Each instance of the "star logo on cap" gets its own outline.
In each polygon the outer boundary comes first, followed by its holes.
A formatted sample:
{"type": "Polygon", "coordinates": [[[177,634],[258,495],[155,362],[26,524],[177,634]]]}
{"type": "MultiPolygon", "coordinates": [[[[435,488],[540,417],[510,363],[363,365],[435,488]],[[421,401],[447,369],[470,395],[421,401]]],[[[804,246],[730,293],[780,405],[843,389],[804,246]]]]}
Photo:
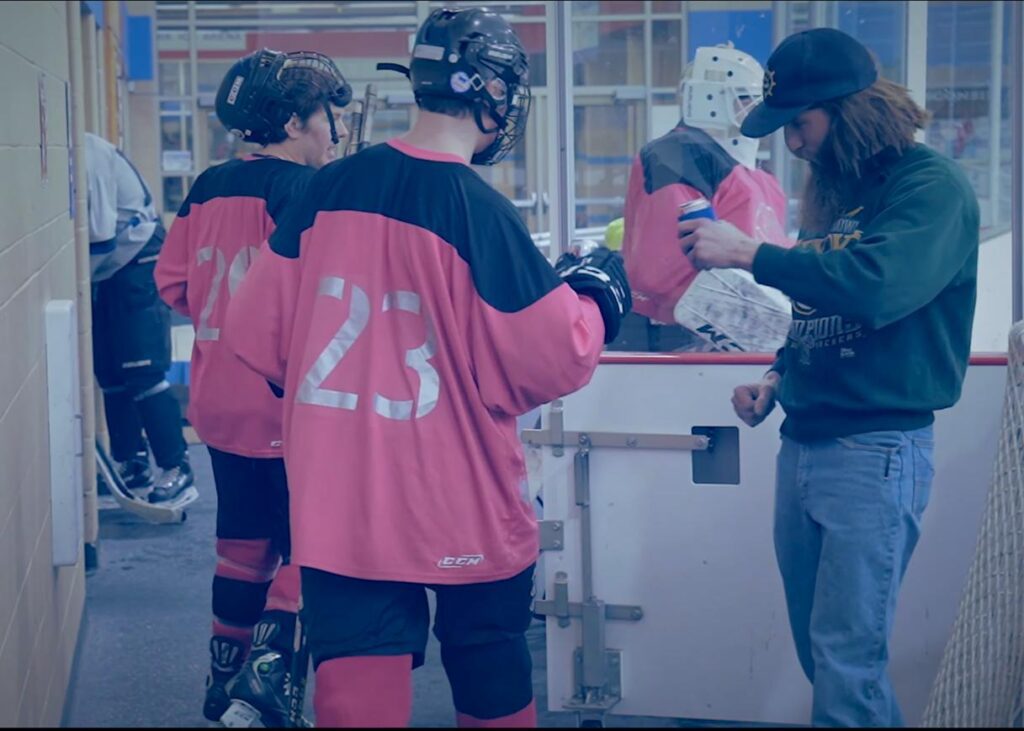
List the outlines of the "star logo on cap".
{"type": "Polygon", "coordinates": [[[773,93],[776,84],[775,77],[775,71],[772,69],[767,69],[763,78],[763,96],[766,98],[770,97],[773,93]]]}

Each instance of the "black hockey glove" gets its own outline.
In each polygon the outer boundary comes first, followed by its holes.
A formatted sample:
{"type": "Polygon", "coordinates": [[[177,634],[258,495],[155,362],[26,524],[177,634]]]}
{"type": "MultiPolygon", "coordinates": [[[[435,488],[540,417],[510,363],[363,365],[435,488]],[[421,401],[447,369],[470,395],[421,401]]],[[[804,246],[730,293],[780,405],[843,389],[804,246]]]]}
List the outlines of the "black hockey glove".
{"type": "Polygon", "coordinates": [[[605,344],[612,342],[619,332],[621,321],[631,310],[632,300],[621,254],[601,246],[583,257],[570,253],[563,254],[555,264],[555,270],[564,281],[578,294],[590,297],[598,304],[605,324],[605,344]]]}

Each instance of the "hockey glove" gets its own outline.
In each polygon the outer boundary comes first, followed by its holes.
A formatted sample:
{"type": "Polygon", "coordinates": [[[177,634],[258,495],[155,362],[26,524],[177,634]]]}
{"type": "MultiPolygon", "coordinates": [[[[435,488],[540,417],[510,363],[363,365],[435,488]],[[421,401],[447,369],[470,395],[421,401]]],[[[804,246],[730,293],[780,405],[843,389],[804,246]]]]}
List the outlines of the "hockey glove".
{"type": "Polygon", "coordinates": [[[605,344],[612,342],[618,334],[622,320],[631,310],[632,300],[621,254],[601,245],[586,256],[580,257],[570,253],[563,254],[555,264],[556,273],[578,294],[590,297],[598,304],[605,326],[605,344]]]}

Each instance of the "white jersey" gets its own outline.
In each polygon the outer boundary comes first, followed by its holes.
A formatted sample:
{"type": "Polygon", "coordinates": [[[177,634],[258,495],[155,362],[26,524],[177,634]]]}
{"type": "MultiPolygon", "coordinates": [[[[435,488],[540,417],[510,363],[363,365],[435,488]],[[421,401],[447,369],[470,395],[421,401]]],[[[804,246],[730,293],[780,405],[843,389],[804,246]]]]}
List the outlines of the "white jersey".
{"type": "Polygon", "coordinates": [[[91,272],[93,281],[101,281],[108,278],[133,259],[154,234],[158,224],[158,218],[151,194],[140,174],[117,148],[102,138],[86,132],[86,164],[91,272]]]}

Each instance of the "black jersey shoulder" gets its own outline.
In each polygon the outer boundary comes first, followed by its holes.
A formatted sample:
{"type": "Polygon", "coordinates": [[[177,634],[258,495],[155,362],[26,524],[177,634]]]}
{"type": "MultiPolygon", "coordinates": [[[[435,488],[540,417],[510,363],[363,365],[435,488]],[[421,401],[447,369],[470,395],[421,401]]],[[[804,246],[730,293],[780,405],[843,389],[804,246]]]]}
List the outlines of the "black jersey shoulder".
{"type": "Polygon", "coordinates": [[[644,146],[640,153],[644,176],[645,191],[650,194],[668,185],[684,184],[696,189],[708,199],[712,198],[721,183],[739,163],[704,131],[682,124],[666,134],[644,146]]]}
{"type": "Polygon", "coordinates": [[[262,198],[266,203],[268,213],[276,223],[289,203],[304,193],[306,185],[315,173],[313,168],[297,163],[276,158],[265,157],[248,160],[232,160],[212,167],[203,172],[194,182],[178,216],[188,216],[191,206],[205,203],[218,198],[243,197],[262,198]]]}
{"type": "Polygon", "coordinates": [[[547,260],[539,251],[514,206],[468,166],[450,162],[427,160],[407,155],[390,145],[380,144],[322,168],[310,181],[307,196],[271,237],[271,247],[284,257],[298,257],[301,233],[312,226],[318,212],[350,210],[377,214],[424,229],[451,245],[469,265],[477,291],[484,300],[497,309],[507,312],[521,310],[562,283],[547,260]]]}

